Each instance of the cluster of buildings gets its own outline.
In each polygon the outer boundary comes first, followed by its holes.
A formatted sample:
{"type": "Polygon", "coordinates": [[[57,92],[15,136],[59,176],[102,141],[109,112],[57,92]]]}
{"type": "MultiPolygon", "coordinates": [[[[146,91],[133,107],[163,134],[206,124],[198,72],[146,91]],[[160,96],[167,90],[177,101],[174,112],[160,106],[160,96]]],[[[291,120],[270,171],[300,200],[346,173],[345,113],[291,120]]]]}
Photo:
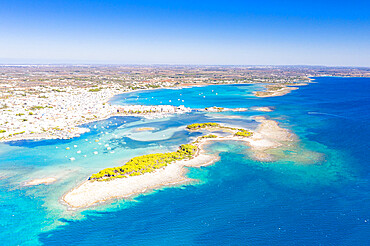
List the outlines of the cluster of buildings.
{"type": "Polygon", "coordinates": [[[18,95],[14,94],[10,97],[0,98],[0,140],[7,140],[20,138],[24,139],[31,138],[68,138],[73,137],[87,131],[87,129],[77,127],[77,125],[108,117],[113,114],[117,113],[117,109],[106,102],[112,97],[119,92],[119,86],[112,85],[108,88],[101,88],[95,91],[85,88],[68,87],[62,88],[54,88],[36,87],[32,89],[38,93],[18,95]]]}

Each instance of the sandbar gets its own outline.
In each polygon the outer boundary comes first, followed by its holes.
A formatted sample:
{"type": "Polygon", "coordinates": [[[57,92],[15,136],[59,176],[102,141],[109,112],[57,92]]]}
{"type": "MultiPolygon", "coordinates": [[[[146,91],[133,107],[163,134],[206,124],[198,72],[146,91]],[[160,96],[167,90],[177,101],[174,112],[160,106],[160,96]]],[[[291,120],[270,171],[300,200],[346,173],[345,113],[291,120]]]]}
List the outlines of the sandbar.
{"type": "Polygon", "coordinates": [[[274,110],[270,107],[255,107],[251,109],[254,109],[252,110],[263,112],[271,112],[274,110]]]}
{"type": "Polygon", "coordinates": [[[142,128],[137,128],[134,130],[139,131],[149,131],[156,130],[156,128],[150,127],[140,127],[142,128]]]}
{"type": "Polygon", "coordinates": [[[27,186],[34,186],[42,184],[50,184],[56,181],[57,179],[53,177],[46,177],[48,178],[43,178],[31,180],[26,182],[24,185],[27,186]]]}

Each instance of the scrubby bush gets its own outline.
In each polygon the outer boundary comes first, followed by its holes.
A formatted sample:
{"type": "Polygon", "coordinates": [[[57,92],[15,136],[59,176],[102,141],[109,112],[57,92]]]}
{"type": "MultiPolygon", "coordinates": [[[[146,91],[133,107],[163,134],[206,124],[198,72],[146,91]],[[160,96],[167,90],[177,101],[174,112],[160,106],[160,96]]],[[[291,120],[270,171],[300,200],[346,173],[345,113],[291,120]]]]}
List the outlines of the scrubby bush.
{"type": "Polygon", "coordinates": [[[200,138],[217,138],[217,135],[211,134],[203,136],[200,138]]]}
{"type": "Polygon", "coordinates": [[[190,125],[189,126],[188,124],[187,129],[191,130],[202,129],[200,128],[215,127],[220,127],[220,124],[216,123],[195,123],[190,125]]]}
{"type": "Polygon", "coordinates": [[[252,135],[252,132],[248,131],[244,129],[238,129],[238,132],[235,133],[235,137],[236,136],[248,137],[252,135]]]}

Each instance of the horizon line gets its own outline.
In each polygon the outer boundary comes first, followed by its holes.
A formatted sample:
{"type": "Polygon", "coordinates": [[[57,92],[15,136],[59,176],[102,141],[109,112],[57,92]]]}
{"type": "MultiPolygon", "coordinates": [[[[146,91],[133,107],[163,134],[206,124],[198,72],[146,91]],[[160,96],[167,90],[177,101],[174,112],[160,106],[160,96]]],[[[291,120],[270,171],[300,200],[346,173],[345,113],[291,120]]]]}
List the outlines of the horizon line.
{"type": "Polygon", "coordinates": [[[316,65],[294,64],[281,64],[277,65],[269,64],[184,64],[178,63],[180,64],[172,63],[174,64],[168,63],[0,63],[0,67],[11,66],[201,66],[208,67],[208,66],[231,67],[238,67],[236,66],[245,67],[249,66],[254,67],[259,67],[257,66],[264,67],[318,67],[339,68],[370,68],[370,66],[343,65],[316,65]]]}

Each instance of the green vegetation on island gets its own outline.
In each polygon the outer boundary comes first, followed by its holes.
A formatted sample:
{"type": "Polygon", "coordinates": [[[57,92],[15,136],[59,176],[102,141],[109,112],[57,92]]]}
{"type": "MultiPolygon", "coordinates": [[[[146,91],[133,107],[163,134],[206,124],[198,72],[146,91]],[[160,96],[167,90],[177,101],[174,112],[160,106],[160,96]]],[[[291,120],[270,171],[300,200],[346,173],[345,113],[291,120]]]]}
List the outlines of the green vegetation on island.
{"type": "MultiPolygon", "coordinates": [[[[210,127],[216,127],[222,129],[234,131],[238,131],[234,133],[234,136],[248,137],[252,135],[253,133],[245,129],[239,128],[235,128],[223,126],[217,123],[196,123],[187,126],[187,129],[192,130],[204,129],[210,127]]],[[[214,138],[218,136],[210,134],[202,137],[200,138],[214,138]]]]}
{"type": "Polygon", "coordinates": [[[252,132],[249,131],[244,129],[238,129],[238,133],[237,131],[234,135],[235,136],[248,137],[252,135],[252,132]]]}
{"type": "Polygon", "coordinates": [[[178,160],[189,159],[195,155],[197,148],[197,146],[190,144],[182,144],[176,152],[150,154],[132,158],[124,165],[120,167],[111,168],[107,168],[102,170],[98,173],[92,175],[88,180],[108,181],[117,178],[125,178],[129,176],[136,176],[141,175],[145,173],[152,172],[157,169],[164,167],[173,162],[178,160]]]}
{"type": "Polygon", "coordinates": [[[216,123],[212,123],[208,122],[210,123],[195,123],[187,126],[187,129],[192,130],[200,129],[210,127],[220,127],[220,124],[216,123]]]}
{"type": "Polygon", "coordinates": [[[220,112],[224,110],[226,108],[221,107],[217,107],[216,106],[212,107],[206,107],[205,110],[210,111],[216,111],[220,112]]]}
{"type": "Polygon", "coordinates": [[[205,135],[199,138],[202,138],[200,139],[211,138],[216,138],[219,136],[212,134],[207,134],[209,135],[205,135]]]}
{"type": "Polygon", "coordinates": [[[23,132],[12,133],[14,134],[9,134],[9,137],[19,135],[25,133],[25,131],[21,131],[23,132]]]}

